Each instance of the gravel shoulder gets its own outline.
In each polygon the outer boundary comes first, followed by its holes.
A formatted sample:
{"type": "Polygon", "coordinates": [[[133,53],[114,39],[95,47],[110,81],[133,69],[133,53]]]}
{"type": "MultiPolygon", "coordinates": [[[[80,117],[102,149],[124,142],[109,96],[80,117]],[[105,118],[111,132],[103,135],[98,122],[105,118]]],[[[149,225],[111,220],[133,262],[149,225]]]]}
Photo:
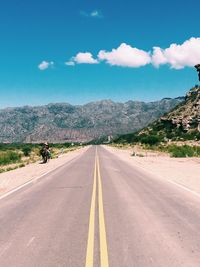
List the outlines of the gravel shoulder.
{"type": "Polygon", "coordinates": [[[89,147],[83,147],[85,148],[78,149],[74,151],[64,154],[55,159],[51,159],[48,163],[44,164],[41,164],[41,162],[37,162],[32,164],[30,164],[22,168],[16,169],[15,170],[3,173],[0,174],[0,196],[1,196],[6,193],[15,188],[30,181],[31,180],[46,174],[48,172],[52,171],[57,168],[61,166],[85,152],[88,148],[89,147]]]}
{"type": "Polygon", "coordinates": [[[200,194],[200,158],[171,158],[168,156],[164,156],[159,155],[143,157],[131,156],[134,150],[130,149],[121,149],[109,146],[104,146],[107,150],[116,155],[122,160],[138,168],[138,169],[142,169],[150,174],[169,181],[174,182],[195,192],[200,194]]]}

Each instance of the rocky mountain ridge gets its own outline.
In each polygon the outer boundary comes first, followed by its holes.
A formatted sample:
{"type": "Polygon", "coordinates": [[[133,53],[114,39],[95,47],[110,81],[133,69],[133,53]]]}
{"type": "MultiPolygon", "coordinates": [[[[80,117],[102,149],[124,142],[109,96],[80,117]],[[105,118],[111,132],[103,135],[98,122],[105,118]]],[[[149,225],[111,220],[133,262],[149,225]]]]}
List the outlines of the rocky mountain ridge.
{"type": "Polygon", "coordinates": [[[139,132],[139,135],[157,135],[162,139],[163,137],[168,139],[177,140],[200,140],[200,86],[196,86],[189,90],[185,97],[185,100],[178,105],[170,112],[166,114],[156,121],[145,128],[139,132]]]}
{"type": "Polygon", "coordinates": [[[167,116],[161,117],[161,121],[170,123],[176,127],[182,129],[182,130],[187,132],[194,131],[199,131],[200,133],[200,87],[198,86],[197,86],[193,88],[186,94],[185,100],[182,104],[173,111],[168,114],[167,116]]]}
{"type": "Polygon", "coordinates": [[[152,122],[170,110],[183,101],[183,98],[172,99],[167,98],[159,101],[151,102],[148,103],[136,101],[129,101],[125,103],[117,103],[110,100],[104,100],[90,103],[83,105],[76,106],[66,103],[59,103],[42,106],[33,107],[29,106],[1,109],[0,112],[0,142],[22,142],[33,143],[47,141],[55,143],[62,142],[86,142],[106,136],[119,134],[123,134],[143,128],[150,122],[152,122]]]}

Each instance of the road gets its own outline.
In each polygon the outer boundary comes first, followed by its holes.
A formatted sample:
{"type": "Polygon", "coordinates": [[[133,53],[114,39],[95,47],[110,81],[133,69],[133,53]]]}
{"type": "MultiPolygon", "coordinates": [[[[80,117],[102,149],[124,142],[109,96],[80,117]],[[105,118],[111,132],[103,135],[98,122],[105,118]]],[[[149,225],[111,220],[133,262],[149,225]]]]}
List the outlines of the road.
{"type": "Polygon", "coordinates": [[[0,266],[7,267],[109,267],[200,267],[200,197],[165,181],[149,175],[135,168],[100,146],[93,146],[81,155],[37,181],[33,182],[0,200],[0,266]]]}

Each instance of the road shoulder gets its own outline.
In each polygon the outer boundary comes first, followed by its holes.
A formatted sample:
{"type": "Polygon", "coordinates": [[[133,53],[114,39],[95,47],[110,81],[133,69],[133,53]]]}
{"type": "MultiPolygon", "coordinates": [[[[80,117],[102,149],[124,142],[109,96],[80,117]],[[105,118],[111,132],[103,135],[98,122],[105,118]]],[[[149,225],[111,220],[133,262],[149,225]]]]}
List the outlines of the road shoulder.
{"type": "Polygon", "coordinates": [[[59,157],[55,159],[50,160],[48,163],[44,164],[40,164],[40,162],[30,164],[22,168],[0,174],[0,196],[3,196],[12,190],[21,186],[31,181],[40,177],[42,177],[46,174],[58,168],[82,154],[89,148],[87,147],[83,147],[85,148],[78,149],[74,151],[66,153],[59,157]]]}
{"type": "Polygon", "coordinates": [[[127,163],[152,175],[155,177],[171,182],[186,188],[187,189],[195,192],[200,195],[200,158],[171,158],[167,156],[157,156],[151,157],[153,156],[143,157],[131,156],[132,152],[131,150],[121,149],[109,146],[104,146],[105,149],[114,154],[127,163]]]}

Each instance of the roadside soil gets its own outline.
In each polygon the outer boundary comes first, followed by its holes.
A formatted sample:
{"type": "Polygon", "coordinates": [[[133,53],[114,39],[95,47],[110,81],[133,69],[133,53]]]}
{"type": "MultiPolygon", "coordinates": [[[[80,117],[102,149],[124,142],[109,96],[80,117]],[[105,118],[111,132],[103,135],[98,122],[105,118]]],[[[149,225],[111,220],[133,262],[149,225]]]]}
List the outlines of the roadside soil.
{"type": "Polygon", "coordinates": [[[174,182],[191,190],[200,194],[200,158],[170,158],[167,154],[161,153],[148,152],[141,157],[139,156],[133,156],[133,148],[127,148],[125,149],[108,146],[105,146],[105,148],[119,157],[119,158],[136,167],[141,168],[147,172],[152,174],[158,177],[169,181],[174,182]]]}

